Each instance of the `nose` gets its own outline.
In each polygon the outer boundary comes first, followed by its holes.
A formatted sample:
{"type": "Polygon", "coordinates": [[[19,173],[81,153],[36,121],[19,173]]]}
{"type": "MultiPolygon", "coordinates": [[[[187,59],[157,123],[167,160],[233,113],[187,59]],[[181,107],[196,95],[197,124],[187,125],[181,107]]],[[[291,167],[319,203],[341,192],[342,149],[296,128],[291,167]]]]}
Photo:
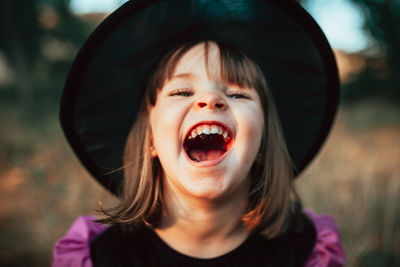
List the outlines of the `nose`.
{"type": "Polygon", "coordinates": [[[197,101],[196,102],[195,107],[198,109],[223,110],[226,108],[226,103],[224,99],[219,94],[215,93],[208,93],[201,95],[197,101]]]}

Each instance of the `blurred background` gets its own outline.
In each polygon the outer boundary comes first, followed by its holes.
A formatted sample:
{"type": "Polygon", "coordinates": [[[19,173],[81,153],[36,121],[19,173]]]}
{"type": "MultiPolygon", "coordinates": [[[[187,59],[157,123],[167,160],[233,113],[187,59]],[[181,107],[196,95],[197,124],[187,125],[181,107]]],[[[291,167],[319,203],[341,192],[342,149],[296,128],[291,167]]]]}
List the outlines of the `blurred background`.
{"type": "MultiPolygon", "coordinates": [[[[78,50],[93,29],[111,12],[126,1],[113,0],[0,0],[0,255],[0,266],[49,266],[52,258],[52,248],[57,239],[63,236],[76,217],[82,214],[95,214],[99,199],[107,207],[117,201],[89,176],[72,153],[61,131],[58,120],[59,101],[69,68],[78,50]]],[[[300,2],[320,24],[335,50],[342,83],[341,105],[332,131],[320,154],[296,182],[305,205],[319,212],[332,214],[337,219],[347,256],[346,266],[400,266],[400,173],[400,0],[305,0],[300,2]]]]}

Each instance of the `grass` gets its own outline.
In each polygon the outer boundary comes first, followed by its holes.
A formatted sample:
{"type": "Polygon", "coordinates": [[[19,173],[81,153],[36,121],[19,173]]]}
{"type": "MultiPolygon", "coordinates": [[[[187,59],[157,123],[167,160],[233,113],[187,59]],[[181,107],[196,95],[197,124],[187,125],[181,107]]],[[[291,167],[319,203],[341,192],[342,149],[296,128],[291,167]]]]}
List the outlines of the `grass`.
{"type": "Polygon", "coordinates": [[[400,261],[398,257],[400,250],[400,208],[397,204],[400,200],[400,130],[399,126],[383,124],[379,121],[379,126],[368,121],[370,125],[364,125],[364,130],[360,129],[359,124],[355,124],[353,115],[347,110],[342,109],[340,113],[335,126],[326,144],[312,164],[297,182],[298,189],[306,206],[314,208],[318,212],[331,214],[337,219],[347,257],[346,266],[400,266],[400,261]]]}
{"type": "MultiPolygon", "coordinates": [[[[400,126],[392,121],[372,123],[362,127],[364,117],[359,114],[374,114],[370,109],[374,105],[364,105],[364,112],[360,109],[341,109],[329,138],[317,157],[296,182],[306,207],[312,208],[319,213],[328,213],[334,216],[338,223],[347,256],[346,266],[370,266],[379,267],[400,265],[398,256],[400,251],[400,205],[400,163],[400,126]]],[[[0,115],[0,124],[3,129],[0,134],[0,218],[0,266],[47,266],[51,260],[53,244],[65,233],[75,218],[81,214],[93,213],[100,199],[107,206],[117,201],[89,176],[72,153],[66,142],[58,125],[57,114],[53,113],[44,119],[33,122],[21,119],[16,110],[2,109],[0,115]]]]}

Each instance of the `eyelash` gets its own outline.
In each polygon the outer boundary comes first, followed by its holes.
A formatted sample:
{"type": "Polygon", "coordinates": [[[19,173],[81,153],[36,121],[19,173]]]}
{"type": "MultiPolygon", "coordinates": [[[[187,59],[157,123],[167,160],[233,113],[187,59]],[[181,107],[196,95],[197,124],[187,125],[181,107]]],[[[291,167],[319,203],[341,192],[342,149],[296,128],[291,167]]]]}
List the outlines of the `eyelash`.
{"type": "Polygon", "coordinates": [[[184,88],[180,89],[177,89],[169,93],[168,96],[182,96],[186,97],[194,95],[193,94],[193,93],[190,89],[184,88]]]}
{"type": "Polygon", "coordinates": [[[227,95],[227,96],[233,99],[250,99],[250,96],[242,92],[233,92],[228,94],[227,95]]]}
{"type": "MultiPolygon", "coordinates": [[[[189,89],[185,88],[181,88],[183,89],[177,89],[169,93],[168,96],[179,96],[188,97],[193,95],[193,91],[189,89]]],[[[234,92],[230,93],[227,93],[227,96],[232,99],[250,99],[250,96],[245,93],[241,92],[234,92]]]]}

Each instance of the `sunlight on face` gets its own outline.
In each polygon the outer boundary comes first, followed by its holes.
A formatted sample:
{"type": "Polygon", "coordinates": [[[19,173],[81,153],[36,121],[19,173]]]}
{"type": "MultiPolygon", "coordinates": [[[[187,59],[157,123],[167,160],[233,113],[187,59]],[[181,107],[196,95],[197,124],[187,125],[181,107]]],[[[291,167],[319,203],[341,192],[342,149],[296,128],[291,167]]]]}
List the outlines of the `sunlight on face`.
{"type": "Polygon", "coordinates": [[[155,153],[160,160],[164,173],[164,185],[172,192],[188,198],[206,199],[213,200],[230,198],[248,188],[248,174],[258,152],[260,146],[264,125],[264,115],[259,96],[254,88],[241,88],[235,85],[228,84],[220,80],[219,50],[216,44],[210,43],[208,54],[208,63],[206,67],[205,52],[205,45],[201,43],[190,49],[177,63],[173,77],[165,83],[162,89],[158,92],[156,104],[150,108],[150,122],[155,153]]]}

